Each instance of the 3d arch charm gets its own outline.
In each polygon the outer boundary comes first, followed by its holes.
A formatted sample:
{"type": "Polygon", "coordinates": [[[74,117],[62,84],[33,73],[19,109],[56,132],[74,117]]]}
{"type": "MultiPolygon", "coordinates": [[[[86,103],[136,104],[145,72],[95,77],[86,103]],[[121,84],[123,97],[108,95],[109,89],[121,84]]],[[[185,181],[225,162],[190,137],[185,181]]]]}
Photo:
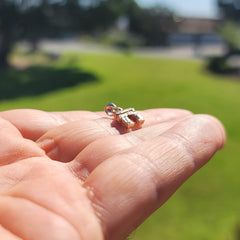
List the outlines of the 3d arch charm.
{"type": "Polygon", "coordinates": [[[141,128],[145,120],[144,119],[138,112],[136,112],[134,108],[123,109],[119,107],[117,107],[114,103],[110,103],[106,105],[104,109],[108,116],[113,116],[115,120],[124,126],[128,129],[130,129],[134,127],[141,128]]]}

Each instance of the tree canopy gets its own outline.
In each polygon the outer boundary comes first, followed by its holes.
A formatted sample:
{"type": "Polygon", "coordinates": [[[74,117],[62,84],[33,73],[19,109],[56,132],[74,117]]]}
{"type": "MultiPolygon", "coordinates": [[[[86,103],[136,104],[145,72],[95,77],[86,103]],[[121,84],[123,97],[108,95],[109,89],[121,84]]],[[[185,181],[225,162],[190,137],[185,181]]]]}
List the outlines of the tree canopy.
{"type": "Polygon", "coordinates": [[[220,9],[222,16],[224,19],[228,19],[234,21],[239,21],[240,19],[240,0],[218,0],[218,5],[220,9]]]}
{"type": "Polygon", "coordinates": [[[145,39],[146,44],[151,45],[166,45],[168,41],[168,35],[170,30],[174,27],[173,14],[164,8],[143,9],[133,0],[44,0],[0,0],[0,67],[7,66],[7,56],[15,42],[21,40],[25,40],[29,41],[34,45],[42,38],[60,37],[67,34],[79,34],[83,33],[92,34],[105,31],[116,23],[117,19],[122,16],[126,16],[129,20],[129,31],[145,39]]]}
{"type": "Polygon", "coordinates": [[[220,29],[220,33],[228,44],[229,52],[228,54],[232,53],[236,53],[239,52],[240,48],[239,40],[240,38],[240,30],[239,32],[240,26],[240,0],[218,0],[218,5],[220,9],[221,15],[223,21],[220,29]]]}

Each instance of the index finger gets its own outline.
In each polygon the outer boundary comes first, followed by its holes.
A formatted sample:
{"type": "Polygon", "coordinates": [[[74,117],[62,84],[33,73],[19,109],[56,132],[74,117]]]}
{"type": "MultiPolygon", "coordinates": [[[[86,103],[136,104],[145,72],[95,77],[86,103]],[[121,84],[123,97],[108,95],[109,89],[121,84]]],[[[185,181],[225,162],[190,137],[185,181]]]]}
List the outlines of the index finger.
{"type": "MultiPolygon", "coordinates": [[[[188,178],[208,161],[214,154],[218,150],[223,147],[225,140],[225,132],[223,127],[219,121],[212,117],[204,115],[197,115],[181,121],[168,130],[156,137],[147,141],[142,142],[107,159],[98,165],[90,174],[87,178],[83,186],[89,190],[89,197],[93,203],[93,206],[105,230],[105,235],[107,239],[114,239],[118,236],[125,237],[152,213],[164,203],[188,178]]],[[[81,179],[79,171],[74,173],[81,179]]]]}
{"type": "MultiPolygon", "coordinates": [[[[27,138],[35,141],[47,132],[52,129],[67,123],[79,120],[95,120],[107,115],[103,112],[77,111],[55,112],[47,112],[38,110],[30,109],[15,109],[17,110],[12,110],[0,112],[0,117],[1,117],[10,122],[20,131],[24,138],[27,138]]],[[[188,110],[172,109],[161,109],[150,109],[152,110],[139,111],[145,119],[147,119],[150,125],[187,116],[191,114],[188,110]]]]}
{"type": "Polygon", "coordinates": [[[0,117],[1,117],[10,122],[20,131],[24,138],[27,138],[35,141],[36,140],[45,133],[51,129],[64,124],[68,122],[79,120],[91,120],[96,119],[101,117],[97,114],[92,112],[86,111],[81,111],[59,112],[47,112],[39,110],[29,109],[15,109],[17,110],[12,110],[0,112],[0,117]]]}

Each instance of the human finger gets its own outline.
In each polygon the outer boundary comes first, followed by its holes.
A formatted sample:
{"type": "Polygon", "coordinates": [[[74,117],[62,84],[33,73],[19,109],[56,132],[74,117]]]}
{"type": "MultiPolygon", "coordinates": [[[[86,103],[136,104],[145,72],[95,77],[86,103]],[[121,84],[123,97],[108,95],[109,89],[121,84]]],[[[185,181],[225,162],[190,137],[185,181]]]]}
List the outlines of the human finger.
{"type": "MultiPolygon", "coordinates": [[[[74,159],[77,155],[80,152],[87,146],[94,141],[101,138],[114,135],[118,135],[122,133],[126,133],[128,130],[120,124],[115,122],[110,118],[99,118],[99,119],[80,121],[71,122],[60,126],[49,131],[45,134],[37,141],[38,145],[42,148],[51,159],[58,160],[64,162],[68,162],[74,159]]],[[[188,116],[190,114],[188,111],[172,110],[149,110],[141,112],[145,119],[145,122],[143,128],[162,122],[180,118],[188,116]],[[159,114],[160,111],[163,114],[159,114]]]]}
{"type": "MultiPolygon", "coordinates": [[[[99,112],[79,111],[57,112],[47,112],[38,110],[30,109],[15,109],[17,110],[12,110],[0,112],[0,117],[1,117],[7,120],[17,127],[23,136],[24,137],[35,141],[48,131],[54,128],[69,122],[80,120],[92,120],[101,118],[106,116],[105,112],[99,112]]],[[[165,121],[169,119],[173,119],[180,116],[188,115],[191,113],[187,110],[171,109],[154,109],[152,110],[148,110],[140,113],[146,118],[150,115],[152,116],[153,122],[165,121]]]]}
{"type": "Polygon", "coordinates": [[[69,168],[73,171],[78,173],[78,177],[84,181],[95,168],[105,160],[119,153],[135,146],[143,142],[154,138],[160,135],[175,125],[179,121],[168,121],[141,129],[137,131],[133,131],[127,134],[119,135],[114,135],[108,136],[104,138],[101,138],[91,143],[76,156],[73,161],[68,164],[69,168]]]}
{"type": "Polygon", "coordinates": [[[0,166],[3,165],[9,164],[16,161],[27,158],[40,156],[44,156],[45,155],[44,151],[39,148],[36,143],[22,137],[21,133],[10,123],[4,119],[0,118],[0,166]]]}
{"type": "Polygon", "coordinates": [[[21,240],[21,239],[6,229],[4,229],[0,224],[0,235],[1,239],[8,240],[21,240]]]}
{"type": "Polygon", "coordinates": [[[44,239],[49,240],[66,239],[70,239],[75,240],[79,239],[79,234],[77,233],[75,228],[62,217],[36,203],[22,197],[1,196],[0,203],[1,225],[7,228],[16,235],[20,237],[16,239],[44,239]]]}
{"type": "Polygon", "coordinates": [[[102,234],[101,227],[98,220],[95,215],[90,202],[86,195],[86,191],[76,177],[74,177],[65,164],[53,161],[46,157],[27,159],[0,168],[0,190],[1,194],[0,201],[0,221],[3,227],[7,228],[12,232],[24,239],[36,239],[32,236],[37,236],[37,239],[90,239],[103,239],[102,234]]]}
{"type": "Polygon", "coordinates": [[[99,115],[92,112],[84,111],[57,112],[47,112],[38,110],[30,109],[15,109],[17,110],[12,110],[0,112],[0,116],[13,124],[20,131],[24,138],[27,138],[35,141],[45,133],[51,129],[57,127],[66,123],[78,120],[88,120],[100,118],[99,115]]]}
{"type": "Polygon", "coordinates": [[[185,181],[211,158],[217,150],[224,146],[225,138],[225,133],[221,124],[213,117],[202,115],[197,115],[180,122],[161,135],[157,137],[118,154],[105,161],[96,168],[86,180],[83,186],[88,189],[90,198],[103,226],[104,226],[106,239],[123,239],[134,229],[169,198],[180,186],[185,181]]]}

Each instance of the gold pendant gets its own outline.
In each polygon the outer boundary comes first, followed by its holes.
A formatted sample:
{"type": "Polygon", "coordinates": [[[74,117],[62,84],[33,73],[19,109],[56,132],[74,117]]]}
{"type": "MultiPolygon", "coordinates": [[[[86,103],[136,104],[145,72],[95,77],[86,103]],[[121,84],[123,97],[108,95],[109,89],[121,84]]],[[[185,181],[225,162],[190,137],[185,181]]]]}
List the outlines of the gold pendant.
{"type": "Polygon", "coordinates": [[[136,112],[134,108],[123,109],[119,107],[117,107],[114,103],[110,103],[106,105],[104,109],[107,115],[112,116],[113,116],[115,120],[124,126],[128,129],[130,129],[134,127],[141,128],[145,120],[144,119],[138,112],[136,112]]]}

